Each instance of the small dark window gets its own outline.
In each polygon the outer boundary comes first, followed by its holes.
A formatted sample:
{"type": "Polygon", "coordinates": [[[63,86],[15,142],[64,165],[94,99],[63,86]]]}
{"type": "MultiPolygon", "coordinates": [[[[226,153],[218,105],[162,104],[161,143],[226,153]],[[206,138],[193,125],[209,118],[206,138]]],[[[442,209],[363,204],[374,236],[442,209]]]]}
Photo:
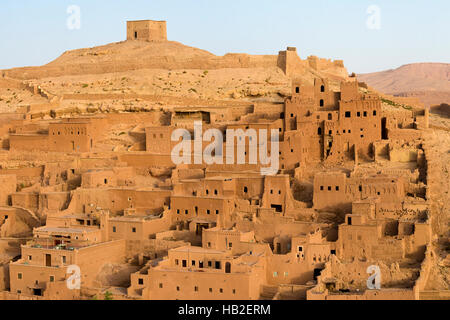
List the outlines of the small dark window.
{"type": "Polygon", "coordinates": [[[324,101],[322,98],[320,101],[320,106],[323,107],[324,105],[324,101]]]}
{"type": "Polygon", "coordinates": [[[161,283],[159,283],[159,288],[163,288],[163,284],[161,283]]]}
{"type": "Polygon", "coordinates": [[[352,117],[351,116],[351,112],[350,111],[346,111],[345,113],[345,117],[348,118],[352,117]]]}
{"type": "Polygon", "coordinates": [[[318,135],[321,135],[322,133],[322,129],[320,126],[318,129],[318,135]]]}
{"type": "Polygon", "coordinates": [[[325,92],[325,86],[323,85],[321,85],[321,92],[325,92]]]}
{"type": "Polygon", "coordinates": [[[138,35],[138,33],[136,31],[134,34],[135,39],[137,39],[138,35]]]}
{"type": "Polygon", "coordinates": [[[360,117],[361,115],[361,113],[359,112],[357,112],[357,117],[360,117]]]}
{"type": "Polygon", "coordinates": [[[248,192],[248,188],[246,187],[244,187],[244,193],[247,193],[248,192]]]}
{"type": "Polygon", "coordinates": [[[219,213],[219,210],[216,210],[216,215],[220,214],[219,213]]]}
{"type": "Polygon", "coordinates": [[[297,94],[300,93],[300,87],[296,87],[296,92],[297,94]]]}
{"type": "Polygon", "coordinates": [[[363,115],[365,116],[363,117],[367,117],[367,111],[364,111],[363,115]]]}
{"type": "Polygon", "coordinates": [[[377,114],[376,110],[373,111],[373,116],[376,116],[377,114]]]}
{"type": "Polygon", "coordinates": [[[339,191],[339,186],[336,186],[335,190],[336,188],[336,191],[339,191]]]}
{"type": "Polygon", "coordinates": [[[117,227],[113,226],[113,232],[116,232],[116,228],[117,227]]]}
{"type": "Polygon", "coordinates": [[[320,186],[320,190],[323,191],[324,190],[324,186],[320,186]]]}
{"type": "Polygon", "coordinates": [[[136,233],[136,228],[134,226],[132,229],[133,234],[134,233],[136,233]]]}
{"type": "Polygon", "coordinates": [[[144,283],[144,282],[143,278],[139,278],[138,280],[138,284],[141,285],[145,284],[144,283]]]}
{"type": "Polygon", "coordinates": [[[328,186],[328,191],[331,191],[332,189],[332,187],[330,186],[328,186]]]}

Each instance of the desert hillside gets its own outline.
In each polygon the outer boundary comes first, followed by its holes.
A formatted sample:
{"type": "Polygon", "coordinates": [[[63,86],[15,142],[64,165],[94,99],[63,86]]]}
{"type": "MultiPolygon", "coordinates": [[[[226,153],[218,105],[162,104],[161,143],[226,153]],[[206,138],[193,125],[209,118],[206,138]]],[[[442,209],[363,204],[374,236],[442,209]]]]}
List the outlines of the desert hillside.
{"type": "Polygon", "coordinates": [[[446,103],[450,102],[450,64],[446,63],[416,63],[402,66],[396,69],[379,72],[358,75],[359,79],[365,82],[372,87],[382,92],[399,96],[408,97],[417,97],[427,105],[436,105],[442,103],[446,103]]]}
{"type": "MultiPolygon", "coordinates": [[[[269,55],[255,55],[236,53],[230,53],[223,56],[217,56],[207,51],[187,46],[175,41],[149,42],[145,41],[124,41],[96,47],[67,51],[53,61],[43,66],[15,68],[2,71],[2,75],[11,78],[23,80],[48,78],[73,75],[99,74],[125,72],[146,69],[181,70],[210,70],[225,69],[278,68],[279,54],[269,55]]],[[[322,71],[324,76],[343,79],[347,76],[346,68],[339,66],[335,67],[330,60],[321,59],[323,65],[312,67],[306,66],[304,72],[315,77],[322,76],[318,71],[322,71]]],[[[304,60],[306,65],[309,61],[304,60]]]]}
{"type": "MultiPolygon", "coordinates": [[[[233,53],[217,56],[207,51],[191,47],[175,41],[156,41],[152,42],[135,40],[118,42],[96,47],[67,51],[53,61],[43,66],[16,68],[1,71],[4,87],[0,82],[0,111],[11,112],[22,106],[32,105],[32,108],[42,111],[80,107],[80,100],[85,100],[87,106],[103,108],[106,103],[108,108],[123,109],[124,99],[130,96],[134,107],[140,107],[140,104],[148,106],[149,97],[165,97],[180,99],[200,99],[204,105],[208,101],[231,100],[261,102],[283,102],[285,97],[290,94],[293,74],[287,74],[280,61],[280,54],[268,55],[256,55],[233,53]],[[40,87],[44,96],[52,98],[56,104],[47,107],[40,101],[33,101],[28,89],[40,87]],[[17,90],[9,90],[13,81],[17,90]]],[[[349,76],[343,63],[335,63],[328,59],[309,57],[303,61],[292,48],[290,62],[295,64],[295,78],[311,84],[317,78],[328,78],[331,89],[338,90],[340,82],[349,76]]],[[[182,105],[191,104],[188,100],[182,100],[182,105]]]]}

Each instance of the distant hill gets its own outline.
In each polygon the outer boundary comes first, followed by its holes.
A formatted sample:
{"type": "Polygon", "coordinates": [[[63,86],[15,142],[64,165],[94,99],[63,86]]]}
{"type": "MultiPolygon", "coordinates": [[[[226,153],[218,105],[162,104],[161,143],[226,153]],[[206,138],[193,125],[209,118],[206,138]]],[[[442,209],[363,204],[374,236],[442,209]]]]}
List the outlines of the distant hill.
{"type": "MultiPolygon", "coordinates": [[[[67,51],[53,61],[43,66],[15,68],[1,71],[4,76],[11,78],[23,80],[48,78],[75,75],[100,74],[150,69],[175,70],[212,70],[240,68],[245,69],[278,69],[278,54],[270,55],[254,55],[238,53],[229,53],[222,56],[217,56],[207,51],[188,46],[174,41],[160,41],[156,42],[136,41],[122,41],[101,46],[67,51]]],[[[332,66],[319,62],[319,66],[313,69],[305,59],[301,75],[307,78],[324,77],[340,80],[346,79],[348,74],[344,66],[334,66],[331,61],[323,59],[332,66]]]]}
{"type": "Polygon", "coordinates": [[[419,98],[427,105],[436,105],[442,103],[450,103],[450,64],[446,63],[416,63],[402,66],[396,69],[373,73],[363,74],[358,75],[359,80],[365,82],[370,86],[381,92],[398,96],[410,96],[419,98]]]}

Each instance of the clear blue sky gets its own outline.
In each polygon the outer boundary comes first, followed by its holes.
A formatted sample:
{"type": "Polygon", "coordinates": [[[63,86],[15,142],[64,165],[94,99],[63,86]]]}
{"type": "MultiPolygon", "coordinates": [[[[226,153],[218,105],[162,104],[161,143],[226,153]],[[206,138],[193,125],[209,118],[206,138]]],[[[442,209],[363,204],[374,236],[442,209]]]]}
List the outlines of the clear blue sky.
{"type": "Polygon", "coordinates": [[[343,59],[349,72],[370,72],[399,67],[403,64],[418,62],[450,62],[450,0],[225,0],[22,0],[0,0],[0,68],[46,64],[67,50],[88,47],[124,40],[126,36],[126,20],[151,19],[168,21],[168,39],[210,51],[215,54],[222,55],[228,52],[241,52],[255,54],[274,54],[288,46],[296,46],[302,59],[310,55],[335,59],[343,59]],[[68,5],[78,5],[81,10],[81,28],[77,30],[68,30],[67,25],[68,5]],[[371,15],[366,11],[370,5],[377,5],[380,10],[380,30],[374,30],[367,27],[366,22],[371,15]]]}

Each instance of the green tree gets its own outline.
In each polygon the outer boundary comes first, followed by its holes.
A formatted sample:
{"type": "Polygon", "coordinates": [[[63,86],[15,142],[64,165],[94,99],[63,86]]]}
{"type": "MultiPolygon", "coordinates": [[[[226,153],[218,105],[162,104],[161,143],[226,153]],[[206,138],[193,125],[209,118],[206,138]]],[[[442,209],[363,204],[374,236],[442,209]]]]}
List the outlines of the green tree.
{"type": "Polygon", "coordinates": [[[113,300],[113,296],[111,292],[107,291],[106,291],[104,295],[104,300],[113,300]]]}

